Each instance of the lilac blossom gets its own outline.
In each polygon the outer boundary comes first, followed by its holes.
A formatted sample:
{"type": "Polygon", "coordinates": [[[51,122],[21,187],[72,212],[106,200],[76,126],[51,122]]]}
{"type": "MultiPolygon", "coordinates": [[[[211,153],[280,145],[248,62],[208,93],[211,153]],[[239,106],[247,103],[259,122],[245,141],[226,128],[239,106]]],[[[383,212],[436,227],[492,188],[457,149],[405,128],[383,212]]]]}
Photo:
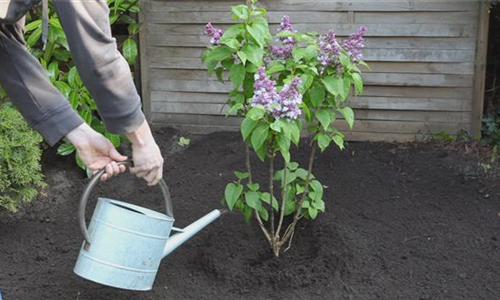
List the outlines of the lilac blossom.
{"type": "Polygon", "coordinates": [[[351,34],[349,38],[344,41],[342,46],[355,63],[359,62],[363,57],[362,54],[362,48],[364,48],[364,36],[367,30],[368,29],[364,26],[360,27],[355,33],[351,34]]]}
{"type": "MultiPolygon", "coordinates": [[[[290,18],[288,15],[284,15],[280,24],[280,25],[277,30],[279,31],[277,32],[288,31],[292,33],[296,33],[297,32],[293,27],[291,24],[290,18]]],[[[294,38],[292,37],[280,37],[279,40],[284,44],[295,44],[296,42],[294,38]]]]}
{"type": "Polygon", "coordinates": [[[291,57],[294,46],[294,44],[284,44],[286,45],[270,46],[269,48],[271,53],[274,58],[281,60],[285,60],[291,57]]]}
{"type": "MultiPolygon", "coordinates": [[[[285,60],[291,57],[293,48],[296,44],[296,40],[292,37],[279,37],[277,42],[281,42],[281,45],[276,45],[270,46],[269,50],[274,58],[281,60],[285,60]]],[[[285,31],[289,31],[293,33],[297,32],[291,24],[290,18],[288,15],[284,15],[281,23],[277,30],[280,32],[285,31]]]]}
{"type": "Polygon", "coordinates": [[[282,90],[279,94],[278,100],[278,104],[275,109],[272,110],[273,116],[277,119],[284,118],[294,120],[298,118],[302,113],[300,106],[302,102],[302,95],[299,90],[300,85],[302,84],[302,80],[298,77],[295,77],[290,84],[284,86],[282,90]]]}
{"type": "Polygon", "coordinates": [[[279,119],[284,118],[294,120],[298,118],[302,113],[300,109],[300,106],[302,102],[302,96],[299,90],[301,83],[301,79],[297,77],[293,79],[291,83],[284,86],[281,92],[277,93],[276,86],[276,82],[272,80],[266,75],[264,67],[260,67],[255,75],[254,95],[252,101],[252,106],[262,105],[266,109],[268,113],[272,114],[274,118],[279,119]]]}
{"type": "Polygon", "coordinates": [[[268,109],[269,109],[272,104],[276,102],[279,96],[276,90],[276,83],[267,76],[266,71],[264,67],[260,67],[255,75],[254,94],[252,101],[252,106],[261,105],[268,109]]]}
{"type": "Polygon", "coordinates": [[[334,30],[330,30],[326,36],[321,36],[319,40],[319,44],[320,52],[318,56],[318,60],[320,63],[322,72],[329,66],[338,63],[338,57],[341,51],[341,48],[335,34],[334,30]]]}
{"type": "Polygon", "coordinates": [[[223,30],[214,28],[211,23],[208,23],[205,27],[205,33],[207,36],[211,38],[210,43],[213,45],[218,45],[222,36],[224,32],[223,30]]]}

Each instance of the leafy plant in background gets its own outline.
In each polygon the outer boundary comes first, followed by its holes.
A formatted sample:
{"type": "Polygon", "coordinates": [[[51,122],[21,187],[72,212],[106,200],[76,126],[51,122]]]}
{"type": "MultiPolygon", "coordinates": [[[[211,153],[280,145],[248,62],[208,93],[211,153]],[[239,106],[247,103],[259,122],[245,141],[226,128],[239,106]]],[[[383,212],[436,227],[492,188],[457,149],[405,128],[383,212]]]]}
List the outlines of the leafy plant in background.
{"type": "Polygon", "coordinates": [[[248,221],[255,217],[275,256],[279,256],[285,243],[291,243],[297,223],[301,218],[314,219],[325,210],[324,187],[312,173],[316,149],[324,151],[333,141],[340,149],[344,149],[344,134],[331,124],[342,116],[350,129],[354,124],[354,113],[347,103],[352,90],[355,95],[362,93],[363,85],[359,64],[368,67],[362,59],[363,37],[366,30],[363,26],[343,42],[337,39],[332,29],[326,36],[315,33],[303,33],[295,31],[288,16],[284,16],[274,42],[265,16],[266,10],[255,5],[256,0],[251,0],[245,5],[232,6],[233,19],[240,22],[224,31],[207,24],[206,31],[212,45],[204,52],[203,61],[210,74],[215,73],[220,82],[230,81],[234,88],[228,98],[229,113],[242,117],[241,132],[246,145],[246,172],[235,172],[236,179],[226,186],[223,200],[231,210],[240,210],[248,221]],[[292,144],[298,147],[303,126],[314,136],[310,144],[311,152],[307,169],[301,168],[298,163],[292,161],[290,150],[292,144]],[[269,174],[266,191],[253,179],[250,160],[251,148],[260,160],[269,164],[269,174]],[[283,161],[283,168],[275,171],[275,163],[279,153],[283,161]],[[279,186],[277,196],[275,198],[275,184],[279,186]],[[285,223],[287,215],[292,218],[285,223]]]}
{"type": "Polygon", "coordinates": [[[30,128],[18,111],[10,105],[7,104],[0,106],[0,208],[6,209],[15,213],[23,203],[28,203],[38,195],[38,190],[45,185],[43,181],[43,176],[40,163],[41,151],[39,145],[42,140],[41,136],[30,128]]]}
{"type": "MultiPolygon", "coordinates": [[[[29,49],[34,56],[38,58],[47,71],[51,81],[69,100],[72,106],[86,122],[88,124],[97,131],[103,134],[117,147],[121,144],[122,136],[112,134],[106,131],[100,118],[97,113],[97,107],[88,90],[83,84],[71,58],[71,54],[69,50],[69,46],[61,24],[53,8],[49,17],[49,25],[48,40],[44,51],[40,44],[40,40],[42,32],[42,25],[40,19],[29,17],[26,26],[26,41],[29,49]]],[[[140,26],[135,19],[130,16],[130,13],[136,13],[140,11],[138,0],[109,0],[108,4],[110,8],[110,21],[111,25],[119,23],[127,24],[128,36],[119,46],[125,58],[131,66],[135,63],[138,54],[137,45],[133,37],[139,32],[140,26]]],[[[58,149],[58,154],[63,155],[69,155],[75,152],[74,146],[68,142],[63,142],[58,149]]],[[[76,161],[81,168],[86,169],[77,154],[76,161]]],[[[0,98],[2,94],[0,91],[0,98]]],[[[37,15],[36,13],[31,16],[37,15]]]]}

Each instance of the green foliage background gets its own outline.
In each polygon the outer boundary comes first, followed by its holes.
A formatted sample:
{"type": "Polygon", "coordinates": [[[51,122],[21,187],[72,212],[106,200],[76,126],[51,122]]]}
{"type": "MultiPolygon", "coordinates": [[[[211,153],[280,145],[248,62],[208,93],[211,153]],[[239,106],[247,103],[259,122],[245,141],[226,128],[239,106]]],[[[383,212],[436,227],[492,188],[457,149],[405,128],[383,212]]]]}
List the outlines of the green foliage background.
{"type": "Polygon", "coordinates": [[[38,189],[44,186],[40,163],[41,151],[39,145],[42,140],[41,136],[29,127],[24,119],[17,110],[10,105],[2,105],[0,108],[0,209],[6,209],[15,213],[23,203],[27,203],[34,199],[38,193],[38,189]]]}

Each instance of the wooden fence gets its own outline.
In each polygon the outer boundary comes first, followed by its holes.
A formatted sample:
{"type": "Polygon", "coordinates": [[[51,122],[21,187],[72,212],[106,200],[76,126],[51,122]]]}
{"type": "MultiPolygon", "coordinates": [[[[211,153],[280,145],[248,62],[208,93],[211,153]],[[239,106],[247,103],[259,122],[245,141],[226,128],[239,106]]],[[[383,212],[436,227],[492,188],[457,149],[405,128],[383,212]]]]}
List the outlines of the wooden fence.
{"type": "MultiPolygon", "coordinates": [[[[351,100],[357,119],[354,130],[347,137],[352,140],[373,140],[404,141],[433,132],[456,133],[463,129],[477,135],[480,128],[484,86],[485,57],[488,21],[488,2],[479,0],[361,0],[267,0],[260,3],[270,11],[268,15],[272,30],[276,30],[283,14],[289,15],[296,29],[324,33],[333,28],[342,39],[362,25],[368,26],[365,53],[365,60],[369,62],[374,71],[363,74],[366,86],[363,96],[351,100]]],[[[220,1],[166,0],[156,1],[146,0],[140,17],[143,27],[140,38],[141,46],[142,93],[147,116],[154,124],[169,125],[200,133],[238,129],[239,120],[234,117],[225,117],[227,93],[231,87],[220,83],[213,77],[208,76],[200,58],[209,40],[203,35],[205,23],[212,22],[215,27],[226,28],[231,24],[230,6],[245,2],[232,0],[220,1]]],[[[337,126],[346,129],[341,121],[337,126]]]]}

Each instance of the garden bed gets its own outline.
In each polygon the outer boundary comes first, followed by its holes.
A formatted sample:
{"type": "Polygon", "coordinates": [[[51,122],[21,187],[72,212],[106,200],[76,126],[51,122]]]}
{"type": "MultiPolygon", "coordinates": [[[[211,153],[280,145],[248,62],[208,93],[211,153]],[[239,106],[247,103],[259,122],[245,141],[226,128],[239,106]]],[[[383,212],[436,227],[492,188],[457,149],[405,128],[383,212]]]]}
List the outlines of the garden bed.
{"type": "MultiPolygon", "coordinates": [[[[16,215],[0,214],[0,286],[5,300],[72,299],[86,300],[159,299],[352,299],[360,300],[385,299],[498,299],[500,295],[500,221],[498,217],[500,192],[499,181],[484,178],[475,167],[474,161],[456,152],[448,152],[427,144],[350,143],[343,152],[332,147],[318,157],[314,174],[328,187],[325,191],[326,213],[319,215],[315,222],[302,220],[291,248],[279,259],[274,258],[257,225],[244,223],[241,213],[226,214],[163,261],[152,291],[139,293],[119,290],[94,284],[78,277],[72,271],[82,239],[76,219],[77,202],[85,183],[83,172],[75,167],[71,158],[56,156],[53,149],[46,151],[43,158],[43,167],[48,185],[45,195],[16,215]]],[[[155,131],[163,153],[167,154],[165,176],[172,192],[177,226],[183,226],[219,206],[226,183],[234,178],[233,170],[244,170],[244,146],[238,133],[222,133],[193,137],[190,146],[185,150],[174,144],[179,134],[170,128],[155,131]]],[[[94,192],[93,205],[97,195],[128,201],[161,210],[161,195],[158,188],[150,188],[130,175],[124,175],[97,187],[94,192]]],[[[308,153],[306,145],[302,144],[294,159],[306,164],[308,153]]],[[[262,179],[266,172],[260,164],[255,164],[258,179],[262,179]]],[[[86,215],[91,216],[92,205],[86,215]]]]}

